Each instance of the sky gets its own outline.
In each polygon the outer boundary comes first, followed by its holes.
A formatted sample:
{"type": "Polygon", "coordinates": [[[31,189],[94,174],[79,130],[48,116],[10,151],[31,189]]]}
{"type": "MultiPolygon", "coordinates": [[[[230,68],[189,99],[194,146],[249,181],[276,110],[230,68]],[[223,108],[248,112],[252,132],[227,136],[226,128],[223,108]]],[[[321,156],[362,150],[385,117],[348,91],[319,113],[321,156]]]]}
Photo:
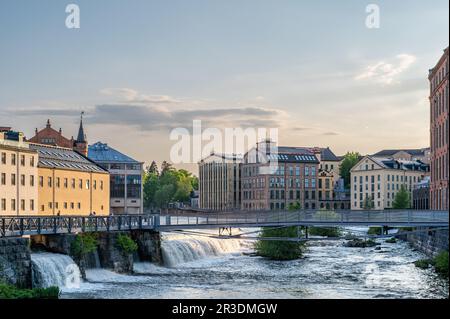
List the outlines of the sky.
{"type": "MultiPolygon", "coordinates": [[[[368,154],[390,148],[420,148],[429,146],[428,70],[434,66],[448,45],[449,5],[447,0],[370,1],[354,0],[337,1],[265,0],[108,0],[39,0],[0,0],[0,126],[10,126],[30,137],[50,119],[55,130],[61,128],[67,137],[76,136],[81,111],[85,112],[84,125],[89,143],[101,141],[138,160],[147,162],[170,160],[170,151],[176,142],[169,138],[171,130],[177,127],[192,130],[192,120],[202,120],[202,128],[278,128],[279,145],[329,147],[339,156],[350,150],[368,154]],[[66,28],[66,5],[76,3],[80,9],[80,29],[66,28]],[[371,3],[377,4],[380,10],[379,28],[367,28],[365,21],[367,17],[366,6],[371,3]]],[[[195,170],[195,164],[178,166],[195,170]]]]}

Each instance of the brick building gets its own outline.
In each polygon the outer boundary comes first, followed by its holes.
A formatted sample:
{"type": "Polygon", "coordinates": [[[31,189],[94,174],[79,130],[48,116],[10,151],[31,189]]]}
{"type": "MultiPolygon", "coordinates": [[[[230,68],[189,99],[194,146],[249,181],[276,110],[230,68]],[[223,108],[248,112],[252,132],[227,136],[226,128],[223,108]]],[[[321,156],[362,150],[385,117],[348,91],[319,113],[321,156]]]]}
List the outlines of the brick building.
{"type": "Polygon", "coordinates": [[[431,162],[430,205],[430,209],[449,210],[449,192],[448,188],[449,160],[448,154],[449,130],[449,48],[447,47],[435,67],[430,70],[428,78],[430,83],[430,112],[431,162]]]}

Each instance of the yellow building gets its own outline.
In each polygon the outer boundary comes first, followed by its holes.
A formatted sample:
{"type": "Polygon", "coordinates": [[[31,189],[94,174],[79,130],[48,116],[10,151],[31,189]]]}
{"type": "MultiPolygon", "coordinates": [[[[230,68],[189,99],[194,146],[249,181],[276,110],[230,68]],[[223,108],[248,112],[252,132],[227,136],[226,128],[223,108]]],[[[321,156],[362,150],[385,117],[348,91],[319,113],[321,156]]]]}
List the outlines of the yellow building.
{"type": "Polygon", "coordinates": [[[412,207],[412,192],[414,188],[424,177],[429,175],[429,166],[420,161],[411,161],[397,160],[390,158],[376,158],[372,156],[364,156],[351,170],[351,210],[358,210],[365,209],[365,203],[367,199],[371,201],[372,208],[377,210],[392,209],[395,196],[402,186],[410,193],[412,207]]]}
{"type": "Polygon", "coordinates": [[[109,207],[110,195],[109,188],[110,184],[108,172],[91,160],[69,148],[30,143],[30,148],[38,153],[39,157],[38,166],[38,178],[37,182],[38,194],[38,203],[37,210],[39,215],[87,215],[94,213],[97,215],[109,215],[109,207]]]}
{"type": "Polygon", "coordinates": [[[38,155],[36,151],[29,148],[28,144],[22,140],[24,140],[22,133],[11,131],[10,128],[0,128],[0,215],[33,215],[37,213],[38,194],[36,185],[37,181],[37,163],[38,155]]]}

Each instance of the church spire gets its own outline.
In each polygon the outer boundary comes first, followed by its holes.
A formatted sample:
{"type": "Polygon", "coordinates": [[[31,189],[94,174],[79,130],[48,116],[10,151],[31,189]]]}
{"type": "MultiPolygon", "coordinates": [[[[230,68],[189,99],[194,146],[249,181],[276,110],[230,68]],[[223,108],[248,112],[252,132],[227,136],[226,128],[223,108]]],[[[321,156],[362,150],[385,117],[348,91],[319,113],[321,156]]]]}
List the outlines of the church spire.
{"type": "Polygon", "coordinates": [[[79,142],[86,143],[86,136],[84,132],[83,123],[83,119],[84,111],[82,111],[80,115],[80,124],[77,139],[76,141],[79,142]]]}

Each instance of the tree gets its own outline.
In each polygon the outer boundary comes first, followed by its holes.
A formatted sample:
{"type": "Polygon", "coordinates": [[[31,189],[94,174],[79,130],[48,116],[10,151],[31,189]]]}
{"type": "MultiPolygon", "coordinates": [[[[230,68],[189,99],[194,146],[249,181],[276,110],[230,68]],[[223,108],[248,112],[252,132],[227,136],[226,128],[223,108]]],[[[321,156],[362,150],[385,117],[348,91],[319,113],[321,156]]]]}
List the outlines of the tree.
{"type": "Polygon", "coordinates": [[[301,204],[298,202],[294,202],[296,203],[291,203],[288,205],[288,209],[289,211],[293,211],[300,210],[301,208],[301,204]]]}
{"type": "MultiPolygon", "coordinates": [[[[255,244],[256,253],[261,256],[266,257],[270,259],[277,260],[289,260],[296,259],[302,256],[303,248],[304,246],[302,242],[293,241],[271,240],[260,240],[255,244]]],[[[280,237],[292,238],[298,236],[298,230],[296,226],[290,226],[292,227],[280,228],[272,228],[264,227],[259,237],[263,238],[280,237]]]]}
{"type": "Polygon", "coordinates": [[[144,206],[148,208],[156,206],[155,205],[155,194],[156,192],[160,187],[159,177],[157,173],[146,173],[144,177],[143,190],[144,206]]]}
{"type": "Polygon", "coordinates": [[[154,174],[159,175],[159,172],[158,167],[155,161],[152,161],[151,165],[147,167],[146,172],[148,174],[154,174]]]}
{"type": "Polygon", "coordinates": [[[348,189],[350,188],[350,171],[358,162],[360,158],[360,154],[357,152],[347,152],[340,166],[340,175],[344,180],[344,187],[348,189]]]}
{"type": "Polygon", "coordinates": [[[407,190],[403,184],[400,189],[395,196],[393,203],[393,208],[396,209],[406,209],[410,208],[411,201],[410,198],[410,194],[407,190]]]}
{"type": "Polygon", "coordinates": [[[374,208],[374,204],[372,196],[366,196],[363,202],[363,209],[368,210],[370,210],[374,208]]]}
{"type": "Polygon", "coordinates": [[[173,171],[174,170],[173,165],[166,161],[163,161],[161,165],[161,176],[165,174],[167,172],[173,171]]]}

